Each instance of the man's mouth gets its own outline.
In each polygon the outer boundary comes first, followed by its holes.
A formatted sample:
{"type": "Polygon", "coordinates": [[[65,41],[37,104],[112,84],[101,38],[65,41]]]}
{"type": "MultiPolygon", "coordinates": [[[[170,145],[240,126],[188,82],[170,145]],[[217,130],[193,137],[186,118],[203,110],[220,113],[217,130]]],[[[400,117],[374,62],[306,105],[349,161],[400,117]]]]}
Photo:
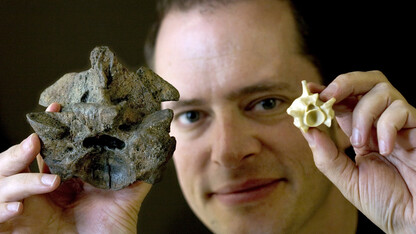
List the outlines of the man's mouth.
{"type": "Polygon", "coordinates": [[[230,206],[237,205],[254,202],[261,200],[265,198],[271,194],[281,182],[287,181],[287,179],[251,179],[253,180],[248,180],[242,183],[230,184],[222,187],[214,191],[211,195],[214,198],[218,199],[222,204],[230,206]]]}

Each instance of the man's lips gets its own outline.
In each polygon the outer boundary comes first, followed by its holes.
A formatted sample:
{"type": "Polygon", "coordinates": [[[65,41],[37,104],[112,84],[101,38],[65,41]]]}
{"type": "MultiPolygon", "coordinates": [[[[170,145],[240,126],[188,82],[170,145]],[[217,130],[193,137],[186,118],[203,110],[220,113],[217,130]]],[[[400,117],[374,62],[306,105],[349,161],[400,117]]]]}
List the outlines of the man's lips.
{"type": "Polygon", "coordinates": [[[247,203],[257,201],[262,199],[266,197],[273,192],[280,182],[287,181],[286,179],[251,179],[253,180],[248,180],[242,183],[232,184],[227,185],[220,188],[214,191],[211,195],[216,198],[221,202],[226,205],[235,205],[247,203]]]}

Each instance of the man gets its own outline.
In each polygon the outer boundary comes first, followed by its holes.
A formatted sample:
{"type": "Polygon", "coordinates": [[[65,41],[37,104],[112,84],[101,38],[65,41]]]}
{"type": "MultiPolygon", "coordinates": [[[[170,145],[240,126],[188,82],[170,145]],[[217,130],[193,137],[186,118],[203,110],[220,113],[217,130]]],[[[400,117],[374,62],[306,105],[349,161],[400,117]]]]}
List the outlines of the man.
{"type": "MultiPolygon", "coordinates": [[[[380,72],[358,72],[341,75],[326,87],[320,85],[322,78],[316,66],[302,48],[302,41],[290,2],[282,0],[247,0],[243,1],[187,1],[182,5],[174,5],[166,11],[158,33],[153,60],[154,70],[180,90],[181,98],[179,102],[166,104],[165,108],[171,108],[176,112],[171,131],[178,143],[174,158],[180,184],[188,203],[200,219],[215,233],[355,233],[357,224],[357,208],[384,231],[391,233],[411,233],[416,231],[415,202],[415,165],[412,140],[415,124],[415,111],[380,72]],[[305,78],[313,92],[320,92],[323,101],[336,97],[337,123],[330,129],[310,129],[305,135],[293,126],[291,117],[286,114],[286,109],[301,92],[300,82],[305,78]],[[343,151],[352,144],[356,154],[355,164],[343,151]]],[[[59,186],[59,178],[49,174],[21,173],[39,151],[39,140],[33,134],[27,140],[3,153],[0,158],[0,224],[0,230],[29,231],[32,227],[42,231],[115,232],[133,231],[139,206],[150,187],[140,182],[118,192],[102,191],[76,180],[59,186]]],[[[47,111],[59,111],[59,105],[53,104],[47,111]]]]}

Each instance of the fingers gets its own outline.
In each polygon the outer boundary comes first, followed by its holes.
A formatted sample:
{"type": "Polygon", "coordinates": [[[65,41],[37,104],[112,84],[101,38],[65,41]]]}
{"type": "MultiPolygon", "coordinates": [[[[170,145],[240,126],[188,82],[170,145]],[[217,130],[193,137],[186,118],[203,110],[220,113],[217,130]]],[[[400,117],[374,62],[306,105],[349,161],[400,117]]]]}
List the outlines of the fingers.
{"type": "Polygon", "coordinates": [[[312,151],[315,164],[320,171],[331,181],[335,184],[346,197],[352,197],[357,195],[352,193],[358,191],[354,187],[357,181],[358,171],[354,163],[344,152],[340,151],[330,137],[325,133],[316,128],[310,128],[307,133],[303,133],[312,151]]]}
{"type": "Polygon", "coordinates": [[[358,148],[368,144],[372,128],[377,120],[390,105],[390,104],[396,100],[403,99],[400,93],[389,84],[384,82],[376,85],[366,94],[363,96],[357,104],[353,112],[352,131],[351,142],[354,147],[358,148]]]}
{"type": "Polygon", "coordinates": [[[46,193],[51,192],[57,188],[60,183],[60,179],[57,175],[45,174],[23,173],[3,178],[0,181],[0,224],[22,213],[23,209],[23,204],[18,200],[22,200],[33,195],[42,194],[46,193]]]}
{"type": "MultiPolygon", "coordinates": [[[[59,186],[60,182],[59,176],[55,175],[39,173],[22,173],[34,159],[38,154],[38,164],[41,172],[47,171],[47,168],[39,154],[40,150],[40,140],[36,134],[32,134],[19,144],[12,147],[0,154],[0,224],[22,213],[23,211],[23,203],[19,201],[34,195],[48,193],[53,191],[59,186]]],[[[61,109],[60,105],[56,103],[52,103],[47,109],[48,112],[57,112],[61,109]]]]}
{"type": "Polygon", "coordinates": [[[0,181],[0,202],[9,202],[18,201],[36,194],[42,194],[50,192],[54,190],[59,186],[60,182],[59,176],[50,174],[36,173],[21,173],[15,175],[4,178],[0,181]]]}
{"type": "Polygon", "coordinates": [[[23,209],[22,203],[20,202],[11,202],[7,203],[0,203],[0,224],[8,220],[9,219],[14,217],[22,213],[23,209]]]}
{"type": "MultiPolygon", "coordinates": [[[[50,172],[49,169],[46,164],[45,164],[43,159],[41,155],[39,153],[36,157],[37,161],[38,169],[39,167],[39,172],[44,173],[48,173],[50,172]]],[[[59,112],[61,108],[60,104],[56,103],[52,103],[47,107],[46,112],[59,112]]]]}
{"type": "Polygon", "coordinates": [[[39,154],[36,156],[37,164],[39,172],[43,172],[44,161],[41,155],[39,154]]]}
{"type": "Polygon", "coordinates": [[[337,101],[334,107],[337,113],[337,119],[342,129],[350,138],[351,143],[358,154],[377,150],[384,155],[388,155],[393,151],[398,131],[404,128],[415,128],[414,108],[409,105],[401,94],[389,83],[387,79],[381,72],[375,71],[370,72],[355,72],[344,74],[339,76],[326,88],[321,92],[320,96],[322,100],[326,100],[335,97],[337,101]]]}
{"type": "Polygon", "coordinates": [[[38,168],[40,173],[50,173],[50,169],[49,168],[44,161],[41,155],[39,154],[36,156],[38,168]]]}
{"type": "Polygon", "coordinates": [[[330,83],[326,89],[321,92],[320,97],[323,101],[326,101],[333,97],[337,99],[336,103],[343,101],[346,97],[361,95],[366,93],[370,90],[376,85],[383,82],[389,83],[387,79],[381,72],[377,71],[371,71],[367,72],[354,72],[343,74],[339,76],[330,83]]]}
{"type": "Polygon", "coordinates": [[[46,112],[59,112],[61,108],[60,104],[56,103],[53,103],[51,104],[47,107],[46,112]]]}
{"type": "MultiPolygon", "coordinates": [[[[139,181],[133,184],[126,188],[129,190],[133,193],[137,195],[135,197],[137,200],[138,204],[141,204],[149,192],[153,185],[142,181],[139,181]]],[[[140,208],[140,205],[139,206],[140,208]]]]}
{"type": "Polygon", "coordinates": [[[35,157],[40,151],[40,142],[38,137],[36,134],[32,134],[21,143],[10,148],[6,151],[0,154],[0,177],[4,177],[12,175],[18,173],[22,171],[29,166],[29,164],[33,161],[35,157]]]}
{"type": "MultiPolygon", "coordinates": [[[[393,151],[396,140],[397,134],[402,130],[414,128],[416,127],[416,110],[406,102],[400,100],[396,100],[388,107],[380,117],[377,122],[377,135],[380,154],[384,155],[388,155],[393,151]]],[[[406,149],[412,148],[408,146],[404,146],[405,150],[406,149]]],[[[408,139],[409,137],[408,133],[407,135],[408,139]]]]}

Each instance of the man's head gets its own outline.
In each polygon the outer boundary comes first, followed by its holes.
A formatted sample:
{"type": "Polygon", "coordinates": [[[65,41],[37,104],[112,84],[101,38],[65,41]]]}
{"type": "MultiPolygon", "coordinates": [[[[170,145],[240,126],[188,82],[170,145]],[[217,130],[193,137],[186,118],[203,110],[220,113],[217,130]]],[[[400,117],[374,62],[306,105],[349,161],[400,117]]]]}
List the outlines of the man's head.
{"type": "Polygon", "coordinates": [[[154,52],[154,70],[177,88],[182,96],[179,102],[166,103],[165,107],[173,109],[175,114],[171,130],[178,142],[174,158],[180,184],[188,203],[200,219],[215,233],[323,232],[335,229],[350,231],[347,227],[354,229],[354,209],[315,167],[310,150],[300,131],[293,126],[293,119],[286,114],[286,109],[301,92],[301,79],[321,83],[320,73],[303,48],[302,41],[290,3],[283,0],[245,0],[241,1],[217,1],[213,6],[211,1],[196,1],[206,3],[191,5],[185,8],[177,6],[169,8],[165,14],[159,29],[154,52]]]}
{"type": "MultiPolygon", "coordinates": [[[[226,6],[230,4],[248,0],[158,0],[157,3],[158,20],[152,26],[145,44],[145,58],[148,65],[152,67],[154,66],[154,56],[156,39],[158,31],[159,31],[161,22],[168,13],[173,10],[184,12],[197,7],[202,13],[212,11],[219,7],[226,6]]],[[[300,11],[303,11],[304,2],[295,0],[286,0],[287,4],[290,4],[290,9],[294,17],[297,31],[299,34],[298,42],[302,53],[316,65],[319,70],[320,68],[320,63],[314,51],[310,48],[311,46],[308,40],[308,28],[300,11]]]]}

